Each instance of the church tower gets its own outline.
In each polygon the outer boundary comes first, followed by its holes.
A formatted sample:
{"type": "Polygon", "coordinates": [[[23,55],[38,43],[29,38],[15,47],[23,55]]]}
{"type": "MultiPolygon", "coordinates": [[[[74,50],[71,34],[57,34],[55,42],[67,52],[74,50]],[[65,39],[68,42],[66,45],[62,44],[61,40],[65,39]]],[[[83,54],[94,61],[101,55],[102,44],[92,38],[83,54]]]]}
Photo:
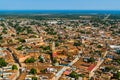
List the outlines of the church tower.
{"type": "Polygon", "coordinates": [[[54,53],[55,49],[55,42],[53,42],[52,45],[52,53],[54,53]]]}

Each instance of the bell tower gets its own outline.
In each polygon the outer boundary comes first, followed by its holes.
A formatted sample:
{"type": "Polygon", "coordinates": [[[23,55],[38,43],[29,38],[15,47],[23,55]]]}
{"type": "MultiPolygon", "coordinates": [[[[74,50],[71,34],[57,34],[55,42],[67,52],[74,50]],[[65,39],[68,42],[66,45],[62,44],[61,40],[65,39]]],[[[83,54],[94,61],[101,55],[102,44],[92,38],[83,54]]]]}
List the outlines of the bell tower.
{"type": "Polygon", "coordinates": [[[56,52],[55,51],[55,42],[53,42],[52,45],[52,53],[56,52]]]}

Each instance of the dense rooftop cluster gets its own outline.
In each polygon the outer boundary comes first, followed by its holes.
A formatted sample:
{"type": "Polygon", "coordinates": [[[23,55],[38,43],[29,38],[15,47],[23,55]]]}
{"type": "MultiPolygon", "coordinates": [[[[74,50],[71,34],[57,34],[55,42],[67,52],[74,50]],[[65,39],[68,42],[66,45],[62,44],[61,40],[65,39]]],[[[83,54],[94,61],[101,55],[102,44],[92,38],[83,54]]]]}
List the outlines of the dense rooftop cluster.
{"type": "Polygon", "coordinates": [[[113,15],[64,15],[60,16],[56,15],[55,16],[51,15],[46,15],[26,16],[28,15],[20,16],[9,16],[5,15],[7,16],[1,16],[0,21],[0,80],[119,80],[120,78],[120,20],[118,16],[118,18],[113,15]]]}

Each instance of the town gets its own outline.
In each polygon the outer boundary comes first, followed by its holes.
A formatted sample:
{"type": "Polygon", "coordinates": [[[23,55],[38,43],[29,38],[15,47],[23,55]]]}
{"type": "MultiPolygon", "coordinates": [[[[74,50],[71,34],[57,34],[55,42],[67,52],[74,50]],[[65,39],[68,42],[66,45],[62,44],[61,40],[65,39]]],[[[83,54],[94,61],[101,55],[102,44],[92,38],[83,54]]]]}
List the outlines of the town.
{"type": "Polygon", "coordinates": [[[50,15],[48,14],[45,14],[41,15],[1,15],[0,18],[0,80],[120,80],[120,15],[104,14],[105,15],[90,14],[92,15],[74,14],[70,15],[64,14],[54,14],[50,15]]]}

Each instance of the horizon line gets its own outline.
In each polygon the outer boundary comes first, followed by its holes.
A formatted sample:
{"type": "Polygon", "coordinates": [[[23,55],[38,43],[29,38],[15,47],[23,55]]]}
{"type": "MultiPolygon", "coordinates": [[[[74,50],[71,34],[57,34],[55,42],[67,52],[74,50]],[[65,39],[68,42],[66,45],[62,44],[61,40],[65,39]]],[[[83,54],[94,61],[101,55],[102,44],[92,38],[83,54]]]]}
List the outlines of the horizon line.
{"type": "Polygon", "coordinates": [[[59,11],[63,10],[70,11],[120,11],[120,10],[116,10],[112,9],[114,10],[110,9],[112,10],[108,9],[109,10],[101,9],[12,9],[14,10],[10,9],[3,9],[5,10],[1,9],[0,10],[1,11],[26,11],[24,10],[29,11],[39,11],[37,10],[41,11],[39,10],[43,11],[41,10],[48,11],[53,11],[58,10],[59,11]]]}

